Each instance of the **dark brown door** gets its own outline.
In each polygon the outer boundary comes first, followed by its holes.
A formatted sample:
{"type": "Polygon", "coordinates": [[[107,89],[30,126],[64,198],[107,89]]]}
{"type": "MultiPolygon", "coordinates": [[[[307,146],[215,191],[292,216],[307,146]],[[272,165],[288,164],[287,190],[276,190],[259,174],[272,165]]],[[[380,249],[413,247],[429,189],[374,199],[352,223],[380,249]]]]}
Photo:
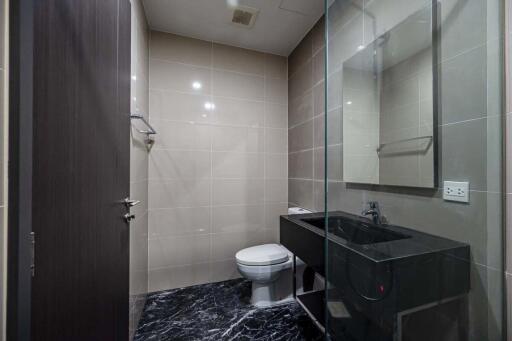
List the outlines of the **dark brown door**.
{"type": "Polygon", "coordinates": [[[34,81],[32,224],[35,235],[35,275],[32,281],[31,335],[33,340],[55,341],[62,340],[128,340],[129,256],[129,226],[122,217],[128,211],[120,201],[129,195],[130,21],[130,0],[36,0],[34,4],[34,81]]]}

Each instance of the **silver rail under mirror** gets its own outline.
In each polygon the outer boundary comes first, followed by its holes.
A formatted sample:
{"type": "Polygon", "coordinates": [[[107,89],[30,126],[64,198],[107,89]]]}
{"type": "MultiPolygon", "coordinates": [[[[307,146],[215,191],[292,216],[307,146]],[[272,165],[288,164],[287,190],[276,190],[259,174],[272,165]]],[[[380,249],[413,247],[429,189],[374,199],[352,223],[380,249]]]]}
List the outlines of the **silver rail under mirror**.
{"type": "Polygon", "coordinates": [[[433,136],[418,136],[420,137],[416,137],[405,139],[399,140],[391,142],[380,144],[376,151],[379,153],[383,150],[382,149],[388,146],[397,144],[405,142],[428,139],[429,141],[428,140],[429,145],[433,140],[433,136]]]}

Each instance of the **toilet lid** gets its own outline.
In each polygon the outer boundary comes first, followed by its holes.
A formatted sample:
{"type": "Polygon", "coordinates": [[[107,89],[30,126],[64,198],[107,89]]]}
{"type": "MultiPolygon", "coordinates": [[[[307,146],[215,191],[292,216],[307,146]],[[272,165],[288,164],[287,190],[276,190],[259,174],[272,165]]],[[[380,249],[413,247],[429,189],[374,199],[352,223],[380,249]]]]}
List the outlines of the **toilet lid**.
{"type": "Polygon", "coordinates": [[[277,244],[264,244],[266,245],[261,245],[247,248],[237,252],[236,257],[237,262],[244,265],[272,265],[282,263],[287,261],[289,257],[287,250],[283,247],[277,244]]]}

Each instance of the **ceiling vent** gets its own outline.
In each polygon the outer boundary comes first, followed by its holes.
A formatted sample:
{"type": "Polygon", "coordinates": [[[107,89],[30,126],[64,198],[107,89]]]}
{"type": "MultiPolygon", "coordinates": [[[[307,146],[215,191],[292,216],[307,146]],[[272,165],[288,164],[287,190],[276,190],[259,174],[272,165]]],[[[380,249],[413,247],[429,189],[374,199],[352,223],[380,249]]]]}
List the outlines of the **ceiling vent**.
{"type": "Polygon", "coordinates": [[[259,10],[255,8],[248,7],[242,6],[238,6],[233,8],[232,23],[238,26],[249,28],[253,27],[257,16],[259,12],[259,10]]]}

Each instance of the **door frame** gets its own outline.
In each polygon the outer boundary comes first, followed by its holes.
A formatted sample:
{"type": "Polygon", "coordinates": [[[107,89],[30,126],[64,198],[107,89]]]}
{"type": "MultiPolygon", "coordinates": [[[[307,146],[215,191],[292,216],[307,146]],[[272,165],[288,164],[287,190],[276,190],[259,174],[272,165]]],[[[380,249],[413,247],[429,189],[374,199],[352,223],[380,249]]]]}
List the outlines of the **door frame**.
{"type": "Polygon", "coordinates": [[[30,233],[32,229],[32,182],[33,96],[33,56],[34,0],[18,0],[10,1],[9,12],[9,121],[8,172],[8,216],[7,289],[7,305],[6,334],[8,340],[30,341],[31,335],[31,287],[32,281],[30,269],[31,261],[31,248],[30,233]]]}

